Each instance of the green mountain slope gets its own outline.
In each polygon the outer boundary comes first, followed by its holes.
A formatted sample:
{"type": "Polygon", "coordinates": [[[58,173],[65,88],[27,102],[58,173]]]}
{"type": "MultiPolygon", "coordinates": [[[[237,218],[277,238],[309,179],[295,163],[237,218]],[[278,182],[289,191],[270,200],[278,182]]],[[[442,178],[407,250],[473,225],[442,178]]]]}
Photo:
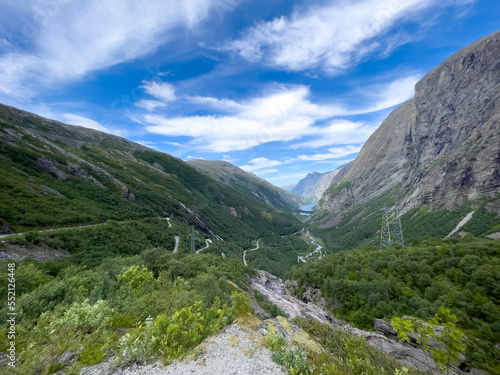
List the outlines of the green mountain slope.
{"type": "Polygon", "coordinates": [[[308,199],[275,186],[251,173],[245,171],[225,161],[212,161],[198,159],[187,162],[199,171],[225,184],[246,192],[266,203],[279,210],[296,211],[300,205],[309,203],[308,199]]]}
{"type": "Polygon", "coordinates": [[[3,232],[83,224],[91,224],[111,219],[119,221],[161,217],[170,217],[188,225],[192,225],[207,235],[216,239],[249,241],[263,234],[281,234],[292,233],[298,228],[296,220],[289,214],[275,210],[259,200],[204,175],[180,160],[163,153],[157,152],[119,137],[84,128],[67,125],[2,105],[0,111],[0,208],[3,232]]]}

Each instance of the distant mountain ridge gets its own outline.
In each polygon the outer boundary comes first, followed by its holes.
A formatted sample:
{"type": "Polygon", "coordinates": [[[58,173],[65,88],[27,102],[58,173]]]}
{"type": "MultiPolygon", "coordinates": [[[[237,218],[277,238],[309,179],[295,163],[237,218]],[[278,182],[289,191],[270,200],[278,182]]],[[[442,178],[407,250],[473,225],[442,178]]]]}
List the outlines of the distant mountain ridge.
{"type": "Polygon", "coordinates": [[[301,196],[313,198],[317,200],[320,199],[323,194],[329,186],[337,181],[345,175],[351,167],[352,163],[349,163],[340,167],[333,171],[321,173],[317,172],[308,173],[307,176],[302,179],[293,187],[292,192],[301,196]]]}
{"type": "Polygon", "coordinates": [[[213,161],[198,159],[187,161],[187,163],[202,173],[227,185],[241,190],[268,204],[276,209],[290,211],[296,211],[300,205],[310,203],[305,198],[275,186],[263,179],[253,174],[235,166],[225,161],[213,161]]]}
{"type": "Polygon", "coordinates": [[[287,191],[291,192],[296,185],[294,182],[293,184],[289,184],[281,186],[281,188],[287,191]]]}
{"type": "MultiPolygon", "coordinates": [[[[384,204],[400,206],[403,213],[403,225],[409,233],[425,235],[445,235],[469,212],[476,211],[466,228],[477,235],[483,234],[500,221],[500,32],[496,32],[457,52],[422,78],[415,86],[415,97],[395,109],[365,143],[349,171],[326,191],[319,201],[317,212],[308,219],[321,230],[335,227],[339,229],[335,235],[338,241],[340,234],[353,237],[353,227],[361,238],[376,238],[376,232],[380,227],[380,209],[384,204]]],[[[325,234],[333,240],[334,233],[325,234]]]]}

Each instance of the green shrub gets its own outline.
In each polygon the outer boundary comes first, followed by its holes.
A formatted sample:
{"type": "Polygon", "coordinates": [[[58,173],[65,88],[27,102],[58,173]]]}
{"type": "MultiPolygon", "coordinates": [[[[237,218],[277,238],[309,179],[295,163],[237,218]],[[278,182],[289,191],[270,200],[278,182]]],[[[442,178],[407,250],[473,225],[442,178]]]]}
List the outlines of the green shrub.
{"type": "Polygon", "coordinates": [[[310,374],[312,371],[312,366],[307,362],[304,350],[299,346],[289,346],[285,338],[281,335],[277,333],[275,328],[270,323],[268,327],[269,331],[265,338],[265,345],[272,353],[272,357],[273,361],[285,367],[291,375],[301,375],[310,374]]]}
{"type": "Polygon", "coordinates": [[[251,299],[244,292],[240,293],[233,291],[231,296],[231,300],[233,311],[236,317],[241,317],[247,315],[251,312],[251,299]]]}
{"type": "Polygon", "coordinates": [[[152,272],[149,272],[147,268],[135,265],[137,266],[132,266],[123,273],[122,275],[118,276],[118,282],[128,286],[137,291],[146,286],[150,286],[156,282],[152,272]]]}
{"type": "Polygon", "coordinates": [[[103,361],[106,356],[106,352],[102,347],[103,345],[99,343],[91,343],[84,347],[84,348],[80,355],[80,361],[82,365],[90,366],[95,365],[103,361]]]}
{"type": "Polygon", "coordinates": [[[114,309],[110,308],[108,302],[103,300],[98,301],[91,306],[86,299],[83,303],[74,303],[61,317],[54,319],[53,314],[47,313],[43,313],[40,318],[39,321],[42,326],[48,322],[48,326],[50,330],[55,330],[59,333],[77,333],[86,334],[97,331],[103,331],[111,325],[114,309]]]}

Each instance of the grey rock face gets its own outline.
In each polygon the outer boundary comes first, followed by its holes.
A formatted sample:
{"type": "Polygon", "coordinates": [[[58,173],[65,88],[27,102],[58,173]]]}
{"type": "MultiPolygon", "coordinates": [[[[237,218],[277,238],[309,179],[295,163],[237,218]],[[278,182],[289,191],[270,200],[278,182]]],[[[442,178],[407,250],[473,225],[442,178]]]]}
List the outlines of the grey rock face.
{"type": "Polygon", "coordinates": [[[63,364],[67,366],[70,366],[72,361],[77,357],[78,357],[78,354],[77,353],[66,351],[68,352],[64,352],[59,358],[57,362],[59,364],[63,364]]]}
{"type": "MultiPolygon", "coordinates": [[[[399,204],[406,210],[423,205],[433,205],[434,209],[453,209],[470,200],[486,197],[494,197],[500,185],[500,32],[496,32],[459,51],[425,76],[416,85],[415,97],[395,109],[367,141],[345,177],[351,184],[333,195],[325,193],[318,205],[319,210],[338,213],[348,210],[351,205],[368,202],[400,183],[399,204]]],[[[496,206],[487,208],[494,212],[500,209],[496,206]]]]}
{"type": "MultiPolygon", "coordinates": [[[[375,319],[374,324],[376,332],[365,331],[353,327],[344,321],[335,318],[322,301],[320,290],[309,285],[306,291],[307,302],[294,295],[287,287],[295,287],[294,283],[287,281],[286,285],[282,280],[267,272],[258,270],[255,276],[249,278],[250,287],[262,294],[281,309],[288,313],[291,319],[297,316],[312,318],[336,328],[346,331],[359,338],[363,338],[368,344],[388,354],[404,365],[413,367],[425,372],[436,373],[438,367],[429,354],[416,344],[416,337],[412,336],[412,343],[403,343],[397,339],[397,333],[390,324],[380,319],[375,319]]],[[[452,367],[451,374],[463,374],[470,373],[470,369],[463,365],[464,370],[457,367],[452,367]]]]}

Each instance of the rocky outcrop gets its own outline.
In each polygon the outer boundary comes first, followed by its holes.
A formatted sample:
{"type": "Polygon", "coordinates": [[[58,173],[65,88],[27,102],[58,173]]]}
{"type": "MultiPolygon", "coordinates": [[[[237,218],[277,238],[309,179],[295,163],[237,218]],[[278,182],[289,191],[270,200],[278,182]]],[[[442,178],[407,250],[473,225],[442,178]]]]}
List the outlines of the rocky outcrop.
{"type": "MultiPolygon", "coordinates": [[[[350,183],[338,190],[327,191],[318,204],[317,210],[338,214],[349,210],[352,205],[364,204],[380,196],[387,191],[394,188],[398,189],[397,203],[404,211],[427,204],[434,209],[454,209],[471,200],[498,197],[500,182],[500,82],[500,32],[496,32],[459,51],[421,79],[415,87],[415,97],[395,109],[367,141],[342,181],[350,183]]],[[[499,212],[499,202],[487,209],[491,212],[499,212]]]]}
{"type": "MultiPolygon", "coordinates": [[[[319,290],[311,286],[307,288],[305,301],[294,295],[292,290],[285,286],[294,288],[293,282],[289,282],[285,285],[282,280],[267,272],[258,270],[255,276],[249,278],[249,284],[252,289],[258,291],[281,309],[289,314],[290,318],[298,317],[309,317],[350,333],[358,338],[362,338],[370,345],[390,355],[404,365],[414,367],[422,371],[433,373],[438,367],[429,355],[416,342],[416,337],[409,343],[400,342],[397,338],[397,333],[388,322],[378,319],[374,321],[376,332],[365,331],[353,327],[344,321],[338,319],[328,310],[319,290]]],[[[452,370],[454,374],[467,374],[472,370],[462,365],[461,368],[455,367],[452,370]]],[[[478,374],[482,374],[479,370],[473,369],[478,374]]]]}

